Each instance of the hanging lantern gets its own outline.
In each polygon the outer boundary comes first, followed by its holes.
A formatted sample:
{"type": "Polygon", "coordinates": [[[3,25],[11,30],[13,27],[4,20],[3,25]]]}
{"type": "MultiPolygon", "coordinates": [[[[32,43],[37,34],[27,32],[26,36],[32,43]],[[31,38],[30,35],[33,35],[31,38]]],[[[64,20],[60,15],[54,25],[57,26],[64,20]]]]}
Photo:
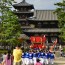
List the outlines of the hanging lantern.
{"type": "Polygon", "coordinates": [[[41,37],[40,36],[36,36],[35,38],[35,42],[38,43],[42,42],[41,41],[41,37]]]}
{"type": "Polygon", "coordinates": [[[30,37],[31,42],[35,42],[35,37],[33,36],[30,37]]]}

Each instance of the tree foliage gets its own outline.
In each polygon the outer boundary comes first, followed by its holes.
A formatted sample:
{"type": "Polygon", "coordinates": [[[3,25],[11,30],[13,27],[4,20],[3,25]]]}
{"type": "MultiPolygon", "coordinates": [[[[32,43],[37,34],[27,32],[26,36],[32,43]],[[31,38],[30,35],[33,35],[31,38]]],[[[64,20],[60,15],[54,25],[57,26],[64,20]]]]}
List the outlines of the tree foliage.
{"type": "Polygon", "coordinates": [[[13,13],[11,9],[13,0],[0,0],[0,12],[2,15],[0,17],[1,20],[0,25],[0,43],[7,44],[14,44],[12,45],[19,43],[18,38],[20,36],[21,32],[21,26],[18,21],[18,17],[13,13]]]}
{"type": "Polygon", "coordinates": [[[58,26],[59,24],[60,31],[61,35],[60,33],[60,37],[64,42],[65,38],[65,1],[61,2],[54,4],[59,7],[54,11],[58,14],[57,15],[59,23],[58,26]]]}

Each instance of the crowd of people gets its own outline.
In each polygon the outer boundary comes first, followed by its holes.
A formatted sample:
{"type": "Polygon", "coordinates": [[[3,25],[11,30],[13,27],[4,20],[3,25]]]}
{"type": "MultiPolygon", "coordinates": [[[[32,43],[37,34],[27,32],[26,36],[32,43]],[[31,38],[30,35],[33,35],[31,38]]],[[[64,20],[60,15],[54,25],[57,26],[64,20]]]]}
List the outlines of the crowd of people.
{"type": "Polygon", "coordinates": [[[42,65],[46,64],[44,65],[50,64],[54,64],[54,60],[55,56],[53,52],[46,51],[42,50],[38,51],[40,50],[32,50],[34,51],[30,50],[29,51],[22,53],[22,65],[38,65],[36,64],[38,60],[42,65]]]}
{"type": "Polygon", "coordinates": [[[44,65],[50,64],[54,64],[54,57],[55,59],[54,53],[49,51],[43,50],[38,50],[40,49],[36,50],[31,50],[24,52],[23,51],[22,49],[21,51],[21,46],[19,45],[17,45],[13,51],[13,53],[12,55],[10,50],[8,50],[8,52],[4,57],[2,62],[1,65],[42,65],[46,64],[44,65]]]}

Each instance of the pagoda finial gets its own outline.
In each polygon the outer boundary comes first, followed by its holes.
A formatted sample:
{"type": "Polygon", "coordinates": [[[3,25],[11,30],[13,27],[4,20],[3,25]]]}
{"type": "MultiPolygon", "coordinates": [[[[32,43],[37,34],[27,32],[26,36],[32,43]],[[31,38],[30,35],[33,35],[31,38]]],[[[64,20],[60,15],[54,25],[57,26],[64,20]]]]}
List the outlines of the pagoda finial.
{"type": "Polygon", "coordinates": [[[24,2],[25,2],[25,0],[21,1],[24,2]]]}

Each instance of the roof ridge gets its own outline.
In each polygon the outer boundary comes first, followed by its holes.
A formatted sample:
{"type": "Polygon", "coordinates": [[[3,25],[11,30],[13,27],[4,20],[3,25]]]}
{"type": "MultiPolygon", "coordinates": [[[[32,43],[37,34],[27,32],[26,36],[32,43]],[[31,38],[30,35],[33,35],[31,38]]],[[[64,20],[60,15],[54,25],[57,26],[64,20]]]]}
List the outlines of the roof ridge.
{"type": "Polygon", "coordinates": [[[36,11],[55,11],[53,10],[37,10],[36,8],[36,11]]]}

